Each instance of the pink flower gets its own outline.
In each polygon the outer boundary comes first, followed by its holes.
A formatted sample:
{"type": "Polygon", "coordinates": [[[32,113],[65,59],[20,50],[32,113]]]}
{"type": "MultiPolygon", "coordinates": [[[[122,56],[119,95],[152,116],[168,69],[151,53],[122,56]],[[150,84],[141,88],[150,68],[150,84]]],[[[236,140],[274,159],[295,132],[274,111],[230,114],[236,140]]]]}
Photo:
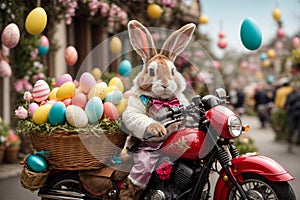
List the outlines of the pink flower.
{"type": "Polygon", "coordinates": [[[108,16],[108,12],[110,8],[108,3],[104,2],[100,2],[100,6],[101,10],[100,8],[101,16],[104,17],[108,16]]]}
{"type": "Polygon", "coordinates": [[[165,161],[157,168],[156,172],[161,180],[166,180],[170,179],[171,172],[173,171],[173,167],[171,162],[167,161],[165,161]]]}
{"type": "Polygon", "coordinates": [[[29,81],[25,79],[23,82],[23,87],[27,90],[29,91],[32,90],[33,86],[29,83],[29,81]]]}
{"type": "Polygon", "coordinates": [[[15,114],[18,118],[22,119],[26,119],[28,117],[28,113],[26,109],[22,106],[19,106],[17,110],[15,110],[15,114]]]}
{"type": "Polygon", "coordinates": [[[28,91],[27,90],[24,94],[23,98],[25,99],[23,100],[29,101],[33,99],[33,98],[32,94],[28,91]]]}
{"type": "Polygon", "coordinates": [[[38,50],[36,47],[31,53],[31,56],[34,60],[38,55],[38,50]]]}
{"type": "Polygon", "coordinates": [[[17,80],[17,81],[13,83],[13,86],[16,92],[21,92],[24,88],[23,89],[23,84],[22,80],[17,80]]]}

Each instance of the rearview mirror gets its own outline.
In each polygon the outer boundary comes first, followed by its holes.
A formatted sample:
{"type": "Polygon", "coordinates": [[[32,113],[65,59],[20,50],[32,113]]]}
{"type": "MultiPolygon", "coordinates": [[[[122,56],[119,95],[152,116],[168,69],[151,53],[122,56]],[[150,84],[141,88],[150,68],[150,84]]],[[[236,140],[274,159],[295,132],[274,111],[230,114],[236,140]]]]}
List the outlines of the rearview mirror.
{"type": "Polygon", "coordinates": [[[221,99],[226,99],[227,97],[227,96],[226,92],[224,88],[217,88],[215,92],[216,92],[216,96],[221,99]]]}

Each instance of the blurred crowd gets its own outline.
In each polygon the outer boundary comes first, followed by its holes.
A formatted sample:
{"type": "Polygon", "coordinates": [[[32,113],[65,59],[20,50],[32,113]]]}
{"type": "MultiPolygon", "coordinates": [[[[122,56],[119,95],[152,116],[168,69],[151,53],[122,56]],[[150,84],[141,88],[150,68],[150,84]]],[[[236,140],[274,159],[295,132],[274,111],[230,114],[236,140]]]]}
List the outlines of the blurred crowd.
{"type": "Polygon", "coordinates": [[[300,82],[296,81],[290,81],[288,77],[283,77],[274,84],[264,82],[255,84],[255,85],[250,92],[244,88],[233,87],[229,89],[229,97],[230,103],[238,114],[241,115],[245,113],[250,104],[250,106],[260,121],[261,128],[265,128],[267,126],[271,126],[275,132],[277,140],[288,140],[288,151],[293,152],[293,144],[300,145],[300,82]]]}

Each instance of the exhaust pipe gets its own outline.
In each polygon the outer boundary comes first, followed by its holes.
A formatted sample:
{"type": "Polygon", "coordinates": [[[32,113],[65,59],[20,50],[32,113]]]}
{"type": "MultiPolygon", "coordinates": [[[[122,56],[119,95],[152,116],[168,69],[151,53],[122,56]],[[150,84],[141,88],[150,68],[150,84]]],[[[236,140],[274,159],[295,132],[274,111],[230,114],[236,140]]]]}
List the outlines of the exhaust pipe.
{"type": "Polygon", "coordinates": [[[40,191],[37,196],[48,199],[63,200],[84,200],[85,195],[84,194],[71,191],[58,190],[53,189],[43,192],[40,191]]]}

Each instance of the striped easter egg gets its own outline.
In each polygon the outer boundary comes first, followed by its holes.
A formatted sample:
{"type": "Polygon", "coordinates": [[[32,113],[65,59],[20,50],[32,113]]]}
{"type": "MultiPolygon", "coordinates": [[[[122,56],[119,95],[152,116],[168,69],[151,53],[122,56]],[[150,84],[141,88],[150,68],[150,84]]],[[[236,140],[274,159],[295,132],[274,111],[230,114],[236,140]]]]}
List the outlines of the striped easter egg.
{"type": "Polygon", "coordinates": [[[38,80],[35,84],[32,91],[32,94],[34,101],[39,102],[41,102],[47,99],[50,93],[50,89],[49,86],[46,81],[42,80],[38,80]]]}

